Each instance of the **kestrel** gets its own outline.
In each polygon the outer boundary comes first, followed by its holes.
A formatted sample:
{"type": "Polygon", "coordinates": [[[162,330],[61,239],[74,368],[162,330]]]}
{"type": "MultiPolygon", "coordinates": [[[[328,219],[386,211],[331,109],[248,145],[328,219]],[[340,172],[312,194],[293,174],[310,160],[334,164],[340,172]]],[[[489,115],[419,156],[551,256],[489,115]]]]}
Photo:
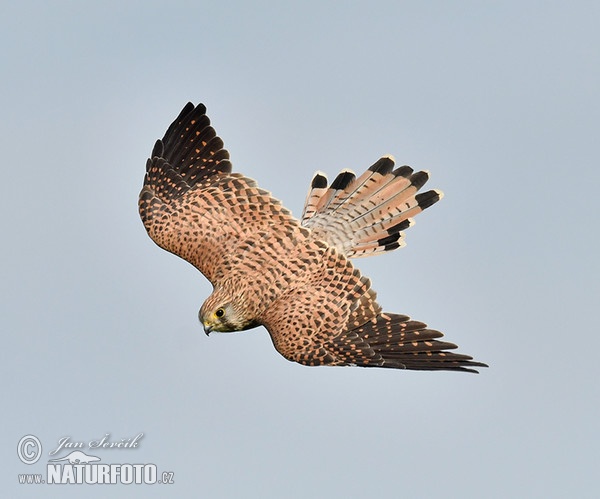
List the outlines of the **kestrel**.
{"type": "Polygon", "coordinates": [[[317,172],[312,180],[301,219],[297,219],[268,192],[258,187],[255,181],[238,173],[233,173],[228,151],[210,123],[205,106],[188,103],[152,150],[139,200],[139,211],[148,234],[161,247],[188,261],[209,279],[214,289],[199,311],[199,317],[206,333],[242,331],[262,325],[267,329],[277,351],[288,360],[311,366],[320,365],[378,367],[420,370],[447,370],[477,372],[473,367],[488,367],[469,356],[450,352],[457,345],[439,340],[443,334],[403,315],[383,312],[368,279],[355,268],[349,259],[391,251],[404,245],[404,232],[413,222],[412,217],[439,200],[443,194],[437,190],[417,193],[428,179],[427,171],[414,172],[408,165],[395,168],[392,157],[382,157],[357,178],[350,170],[343,170],[328,187],[326,175],[317,172]]]}

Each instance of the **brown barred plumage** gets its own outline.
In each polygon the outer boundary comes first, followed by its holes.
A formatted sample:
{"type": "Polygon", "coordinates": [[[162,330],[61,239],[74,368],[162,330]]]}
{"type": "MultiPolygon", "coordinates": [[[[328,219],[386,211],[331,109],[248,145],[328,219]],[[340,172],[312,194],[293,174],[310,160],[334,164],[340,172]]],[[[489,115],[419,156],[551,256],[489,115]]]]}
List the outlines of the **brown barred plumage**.
{"type": "Polygon", "coordinates": [[[441,198],[441,191],[417,192],[428,179],[427,172],[416,172],[406,166],[395,169],[392,158],[383,157],[358,178],[350,171],[342,171],[328,189],[326,177],[319,173],[313,178],[301,222],[267,192],[259,188],[254,181],[232,171],[229,154],[210,123],[204,106],[188,103],[161,140],[157,141],[147,165],[145,178],[139,201],[140,215],[150,236],[159,246],[189,261],[212,282],[214,290],[202,306],[199,315],[206,331],[238,331],[264,325],[269,332],[276,348],[287,359],[307,365],[349,365],[427,370],[455,370],[476,372],[473,367],[486,367],[468,356],[447,352],[457,345],[437,340],[442,334],[402,315],[382,313],[368,279],[353,266],[348,258],[371,255],[395,249],[403,244],[403,231],[410,226],[412,217],[441,198]]]}

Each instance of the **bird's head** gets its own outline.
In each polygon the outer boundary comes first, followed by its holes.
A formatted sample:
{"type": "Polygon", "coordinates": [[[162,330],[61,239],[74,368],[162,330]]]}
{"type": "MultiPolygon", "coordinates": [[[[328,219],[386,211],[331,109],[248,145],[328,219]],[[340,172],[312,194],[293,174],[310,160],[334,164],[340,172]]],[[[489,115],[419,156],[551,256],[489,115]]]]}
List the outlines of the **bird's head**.
{"type": "Polygon", "coordinates": [[[230,332],[239,331],[256,327],[258,324],[253,317],[249,317],[247,311],[247,307],[244,307],[244,300],[239,297],[234,297],[230,294],[220,290],[215,290],[207,299],[202,306],[199,312],[199,319],[202,324],[207,335],[212,331],[221,332],[230,332]]]}

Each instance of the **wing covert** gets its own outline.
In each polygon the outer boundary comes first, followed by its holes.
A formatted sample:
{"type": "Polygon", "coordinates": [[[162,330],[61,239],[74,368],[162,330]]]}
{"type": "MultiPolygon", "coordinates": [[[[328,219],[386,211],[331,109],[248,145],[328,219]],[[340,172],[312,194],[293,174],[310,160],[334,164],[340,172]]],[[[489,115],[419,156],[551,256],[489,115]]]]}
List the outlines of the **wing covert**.
{"type": "Polygon", "coordinates": [[[303,232],[297,220],[268,192],[258,187],[255,181],[232,171],[229,154],[207,118],[205,106],[188,103],[167,130],[162,140],[158,140],[153,149],[152,158],[148,159],[144,184],[139,197],[139,212],[148,234],[160,247],[185,259],[201,271],[213,284],[229,272],[237,250],[250,236],[264,231],[276,234],[289,244],[303,232]]]}
{"type": "MultiPolygon", "coordinates": [[[[444,370],[476,372],[475,367],[487,367],[487,365],[472,360],[471,356],[450,352],[457,345],[437,339],[443,336],[441,332],[427,328],[426,324],[412,320],[406,315],[384,313],[376,302],[376,294],[370,287],[370,281],[353,268],[347,259],[335,252],[329,256],[337,257],[339,263],[332,272],[324,273],[320,281],[315,281],[280,300],[268,312],[264,321],[276,348],[287,359],[306,365],[349,365],[365,367],[383,367],[416,370],[444,370]]],[[[326,261],[328,255],[323,255],[326,261]]]]}

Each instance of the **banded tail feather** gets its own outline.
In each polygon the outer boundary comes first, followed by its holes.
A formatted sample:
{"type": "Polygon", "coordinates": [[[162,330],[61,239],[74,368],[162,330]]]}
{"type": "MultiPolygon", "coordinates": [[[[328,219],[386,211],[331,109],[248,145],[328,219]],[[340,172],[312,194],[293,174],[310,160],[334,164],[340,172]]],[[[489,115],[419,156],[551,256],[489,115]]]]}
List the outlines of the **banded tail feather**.
{"type": "Polygon", "coordinates": [[[390,155],[380,159],[358,178],[349,170],[343,170],[328,188],[326,175],[318,171],[313,178],[303,211],[301,222],[303,226],[312,230],[315,238],[321,239],[334,246],[348,257],[354,258],[373,255],[396,249],[405,245],[403,231],[414,224],[413,217],[442,198],[444,193],[436,189],[421,193],[418,192],[429,179],[428,171],[415,172],[408,166],[402,166],[394,169],[394,160],[390,155]]]}

